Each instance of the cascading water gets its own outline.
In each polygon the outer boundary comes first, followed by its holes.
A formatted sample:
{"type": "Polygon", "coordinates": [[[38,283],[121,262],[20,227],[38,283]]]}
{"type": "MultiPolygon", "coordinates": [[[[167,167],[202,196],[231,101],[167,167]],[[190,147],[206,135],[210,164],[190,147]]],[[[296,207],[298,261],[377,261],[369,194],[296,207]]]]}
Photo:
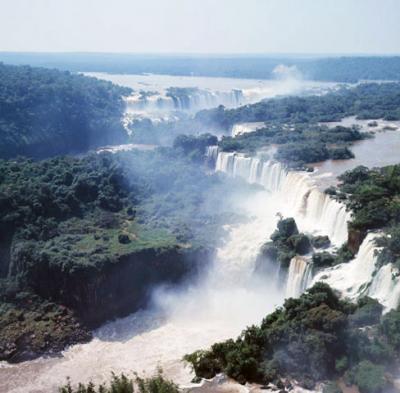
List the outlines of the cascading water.
{"type": "Polygon", "coordinates": [[[211,146],[207,146],[206,151],[206,162],[210,164],[215,165],[218,155],[218,153],[219,149],[217,145],[213,145],[211,146]]]}
{"type": "MultiPolygon", "coordinates": [[[[303,231],[311,233],[317,232],[329,236],[332,243],[337,246],[342,245],[348,238],[347,223],[351,218],[351,213],[347,211],[344,205],[334,200],[318,189],[313,178],[304,172],[286,171],[281,164],[272,161],[262,162],[258,157],[246,157],[242,154],[219,152],[216,162],[216,170],[224,172],[233,177],[242,177],[250,183],[260,184],[270,191],[276,193],[280,202],[277,206],[280,212],[287,216],[294,216],[299,227],[303,231]]],[[[286,296],[298,296],[306,289],[309,284],[319,281],[325,281],[344,296],[354,300],[363,295],[368,295],[379,300],[387,310],[398,307],[400,298],[400,272],[390,264],[383,266],[379,269],[377,262],[375,239],[377,235],[370,233],[364,240],[356,257],[350,262],[320,271],[311,281],[311,266],[299,257],[293,258],[290,264],[289,269],[286,290],[286,296]]]]}
{"type": "MultiPolygon", "coordinates": [[[[94,333],[95,338],[88,344],[76,345],[66,350],[60,358],[41,359],[16,365],[0,365],[1,393],[51,392],[66,381],[67,376],[71,377],[72,382],[93,380],[97,384],[109,378],[111,371],[129,373],[133,371],[148,375],[154,372],[157,366],[161,365],[166,375],[181,384],[188,384],[192,377],[188,369],[184,368],[181,360],[184,355],[198,349],[205,348],[218,341],[237,336],[246,325],[260,322],[262,318],[282,302],[284,294],[277,289],[273,277],[260,276],[255,278],[252,274],[259,249],[276,227],[277,221],[276,213],[279,202],[276,195],[263,190],[252,190],[250,194],[238,192],[237,199],[237,210],[249,218],[245,221],[227,227],[228,235],[223,245],[218,249],[216,258],[205,277],[197,284],[179,291],[159,290],[155,293],[155,307],[148,311],[142,311],[123,319],[108,323],[94,333]]],[[[237,190],[231,190],[232,195],[237,190]]]]}
{"type": "Polygon", "coordinates": [[[287,215],[295,216],[299,226],[305,231],[310,233],[319,232],[328,235],[334,244],[340,245],[347,240],[347,223],[350,219],[350,213],[346,211],[345,206],[337,202],[319,190],[314,181],[307,173],[294,171],[287,172],[282,164],[269,160],[265,162],[256,157],[247,157],[242,154],[235,153],[219,152],[216,161],[216,171],[222,171],[233,177],[240,177],[251,183],[256,183],[261,185],[271,192],[279,192],[282,201],[281,212],[287,215]]]}
{"type": "Polygon", "coordinates": [[[307,287],[310,282],[312,278],[312,268],[311,264],[307,261],[305,257],[296,256],[291,259],[289,268],[285,294],[286,298],[293,297],[297,297],[301,295],[307,287]]]}
{"type": "Polygon", "coordinates": [[[331,268],[325,269],[320,272],[314,277],[313,282],[321,281],[325,282],[338,291],[345,297],[354,300],[363,295],[368,294],[368,289],[373,277],[376,267],[377,257],[375,252],[376,250],[375,240],[377,235],[373,233],[369,233],[361,245],[358,253],[354,259],[349,262],[338,265],[331,268]]]}
{"type": "Polygon", "coordinates": [[[171,111],[187,111],[192,112],[204,109],[209,109],[221,105],[232,108],[243,104],[244,97],[242,91],[237,89],[226,91],[213,91],[205,89],[189,88],[176,88],[172,87],[163,92],[142,92],[136,93],[126,98],[127,107],[128,111],[144,111],[148,112],[171,111]]]}
{"type": "MultiPolygon", "coordinates": [[[[266,190],[253,190],[250,196],[241,197],[238,209],[242,209],[248,220],[228,227],[228,238],[218,250],[216,259],[207,275],[197,284],[177,292],[159,289],[155,295],[156,307],[107,324],[94,333],[95,338],[88,344],[76,345],[66,350],[61,358],[41,359],[16,365],[0,364],[1,393],[52,392],[70,376],[73,381],[87,382],[91,380],[97,383],[108,379],[111,371],[128,373],[135,370],[142,374],[152,373],[160,364],[167,376],[182,384],[188,384],[192,375],[183,366],[180,360],[184,354],[206,347],[217,341],[237,336],[246,325],[259,322],[269,312],[282,302],[285,294],[276,289],[278,283],[275,276],[260,276],[252,274],[260,247],[270,236],[276,227],[278,212],[293,215],[300,225],[326,229],[330,221],[334,223],[332,239],[343,239],[346,232],[346,215],[342,213],[342,206],[320,193],[305,173],[287,172],[280,163],[242,156],[241,154],[220,152],[214,147],[206,152],[209,157],[216,157],[216,170],[263,186],[266,190]]],[[[368,235],[355,259],[348,264],[323,271],[314,280],[324,280],[344,293],[356,296],[362,293],[384,299],[389,305],[396,302],[383,291],[389,277],[395,270],[390,266],[381,268],[369,287],[375,266],[373,235],[368,235]]],[[[286,290],[286,296],[297,296],[310,284],[311,267],[304,258],[293,258],[290,265],[286,290]]],[[[392,282],[392,293],[400,292],[400,278],[392,282]]]]}
{"type": "Polygon", "coordinates": [[[399,304],[400,294],[400,274],[399,270],[390,263],[381,267],[378,271],[374,276],[371,284],[368,290],[368,296],[376,299],[384,306],[386,311],[397,308],[399,304]]]}

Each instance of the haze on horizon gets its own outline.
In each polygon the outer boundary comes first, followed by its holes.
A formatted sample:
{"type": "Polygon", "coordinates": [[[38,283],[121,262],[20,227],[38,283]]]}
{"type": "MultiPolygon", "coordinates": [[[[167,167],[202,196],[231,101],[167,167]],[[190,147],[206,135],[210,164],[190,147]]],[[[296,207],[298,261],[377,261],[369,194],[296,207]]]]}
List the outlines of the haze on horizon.
{"type": "Polygon", "coordinates": [[[0,51],[47,52],[97,52],[152,53],[219,53],[240,54],[253,53],[276,54],[280,53],[337,54],[400,54],[400,24],[397,19],[400,14],[400,0],[221,0],[217,1],[209,0],[60,0],[1,0],[0,25],[0,51]]]}

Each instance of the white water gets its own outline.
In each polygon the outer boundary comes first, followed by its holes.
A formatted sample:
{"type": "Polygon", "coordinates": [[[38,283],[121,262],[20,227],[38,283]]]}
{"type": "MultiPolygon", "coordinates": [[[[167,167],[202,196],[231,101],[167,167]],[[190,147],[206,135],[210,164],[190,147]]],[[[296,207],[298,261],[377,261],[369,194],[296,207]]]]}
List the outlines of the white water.
{"type": "Polygon", "coordinates": [[[377,252],[379,249],[375,244],[375,239],[380,235],[375,233],[369,233],[366,237],[361,245],[358,253],[352,261],[330,268],[323,270],[314,277],[313,282],[322,281],[326,282],[332,287],[340,292],[342,296],[351,300],[355,300],[361,296],[367,295],[378,300],[384,307],[386,312],[397,307],[400,299],[400,272],[390,264],[379,267],[377,263],[377,252]]]}
{"type": "MultiPolygon", "coordinates": [[[[73,346],[64,352],[62,357],[57,359],[41,359],[16,365],[0,364],[0,392],[52,392],[70,376],[73,381],[87,382],[91,380],[97,383],[108,379],[111,371],[128,373],[134,370],[149,375],[161,364],[168,377],[183,385],[188,384],[191,378],[189,370],[184,368],[181,359],[183,355],[197,349],[204,348],[219,340],[237,336],[246,325],[257,323],[269,312],[282,302],[284,296],[298,296],[310,282],[311,268],[303,258],[296,258],[291,261],[285,293],[278,289],[275,277],[256,277],[252,274],[256,257],[262,244],[267,241],[276,227],[279,212],[286,216],[294,216],[301,230],[315,233],[328,234],[337,245],[346,239],[348,214],[343,212],[343,206],[321,193],[307,173],[287,172],[281,164],[271,161],[264,162],[258,157],[253,158],[233,153],[221,153],[214,147],[208,150],[207,155],[216,159],[216,170],[263,186],[265,191],[255,191],[237,206],[250,220],[228,227],[229,238],[218,250],[217,256],[208,274],[196,285],[173,292],[160,289],[155,293],[155,307],[105,325],[95,332],[95,339],[87,344],[73,346]]],[[[374,276],[376,259],[374,253],[373,235],[368,235],[355,259],[349,263],[321,272],[313,281],[324,280],[347,296],[353,299],[365,293],[382,300],[386,307],[392,307],[400,296],[400,278],[390,279],[394,272],[391,266],[385,266],[374,276]]]]}
{"type": "Polygon", "coordinates": [[[399,304],[400,294],[400,273],[398,269],[394,268],[392,264],[388,264],[381,267],[373,278],[371,285],[368,291],[369,296],[378,300],[385,307],[386,311],[397,308],[399,304]]]}
{"type": "Polygon", "coordinates": [[[219,149],[217,145],[213,146],[207,146],[206,151],[206,162],[211,163],[209,164],[215,165],[216,159],[217,161],[218,153],[219,149]]]}
{"type": "Polygon", "coordinates": [[[128,133],[130,133],[129,124],[136,119],[150,118],[153,122],[176,121],[180,116],[191,115],[200,110],[213,108],[222,105],[229,108],[255,103],[267,98],[295,94],[313,94],[320,95],[338,87],[335,83],[320,82],[303,80],[292,75],[282,75],[273,80],[265,80],[211,77],[179,76],[146,74],[145,75],[94,73],[85,73],[85,74],[85,75],[107,80],[120,85],[130,87],[135,90],[130,97],[126,97],[127,109],[125,117],[123,121],[128,133]]]}
{"type": "Polygon", "coordinates": [[[76,345],[65,351],[60,359],[41,359],[16,365],[3,364],[0,368],[0,392],[52,392],[70,376],[73,381],[87,382],[92,379],[96,383],[108,379],[111,371],[120,372],[130,372],[134,370],[140,373],[152,374],[159,363],[167,376],[184,385],[188,384],[192,377],[188,369],[184,369],[181,359],[183,355],[201,348],[206,348],[214,342],[237,336],[246,325],[259,323],[264,316],[282,302],[284,294],[275,287],[273,278],[263,277],[254,278],[252,274],[256,257],[260,247],[269,237],[277,224],[276,207],[279,202],[275,196],[263,191],[256,191],[238,206],[249,218],[247,222],[228,227],[229,238],[218,250],[217,256],[208,274],[201,282],[188,288],[173,292],[160,289],[155,293],[155,308],[149,311],[137,313],[126,318],[107,324],[95,332],[95,338],[88,344],[76,345]]]}
{"type": "Polygon", "coordinates": [[[324,281],[341,293],[343,297],[349,298],[350,300],[354,300],[363,295],[368,294],[368,289],[373,277],[376,267],[377,258],[375,254],[376,247],[375,242],[376,234],[369,233],[361,245],[358,253],[352,261],[345,263],[323,270],[314,277],[313,282],[324,281]]]}
{"type": "Polygon", "coordinates": [[[350,219],[350,213],[346,211],[345,206],[335,201],[319,190],[313,178],[306,172],[289,172],[279,163],[270,160],[265,162],[257,157],[247,157],[242,154],[219,152],[216,162],[216,170],[224,172],[234,177],[241,177],[249,182],[263,185],[269,192],[278,192],[280,201],[281,213],[287,216],[294,216],[299,226],[304,232],[325,234],[329,236],[333,244],[340,245],[347,240],[347,223],[350,219]]]}
{"type": "Polygon", "coordinates": [[[294,297],[299,297],[304,291],[307,287],[311,280],[312,276],[312,268],[311,264],[307,261],[305,257],[299,256],[294,256],[290,262],[286,287],[285,298],[294,297]]]}

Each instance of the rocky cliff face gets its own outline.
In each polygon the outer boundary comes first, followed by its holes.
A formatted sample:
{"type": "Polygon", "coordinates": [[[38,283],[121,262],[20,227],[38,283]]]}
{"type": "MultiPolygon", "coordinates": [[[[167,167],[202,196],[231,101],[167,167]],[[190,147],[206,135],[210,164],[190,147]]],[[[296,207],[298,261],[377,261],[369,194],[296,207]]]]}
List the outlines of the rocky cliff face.
{"type": "Polygon", "coordinates": [[[354,255],[357,254],[361,244],[365,238],[367,234],[366,231],[363,231],[350,228],[348,234],[348,248],[354,255]]]}
{"type": "Polygon", "coordinates": [[[53,264],[47,260],[43,260],[30,267],[27,275],[29,286],[40,296],[71,308],[86,325],[94,327],[110,319],[123,316],[133,312],[146,305],[154,287],[161,284],[165,285],[182,283],[183,280],[196,277],[209,261],[212,251],[205,249],[181,248],[177,246],[172,248],[158,249],[151,248],[119,256],[112,260],[107,260],[100,264],[74,266],[67,271],[63,265],[53,264]]]}
{"type": "Polygon", "coordinates": [[[214,250],[201,248],[185,248],[176,246],[162,249],[149,248],[136,252],[122,255],[95,265],[81,264],[74,266],[66,266],[45,258],[35,259],[34,263],[14,262],[12,267],[16,276],[22,277],[26,285],[21,288],[21,284],[14,286],[12,290],[11,277],[9,277],[9,288],[0,292],[3,312],[0,318],[0,360],[15,362],[27,360],[46,354],[56,354],[69,345],[90,340],[90,330],[111,319],[124,316],[146,306],[149,302],[152,290],[159,285],[177,285],[196,278],[206,266],[214,250]]]}

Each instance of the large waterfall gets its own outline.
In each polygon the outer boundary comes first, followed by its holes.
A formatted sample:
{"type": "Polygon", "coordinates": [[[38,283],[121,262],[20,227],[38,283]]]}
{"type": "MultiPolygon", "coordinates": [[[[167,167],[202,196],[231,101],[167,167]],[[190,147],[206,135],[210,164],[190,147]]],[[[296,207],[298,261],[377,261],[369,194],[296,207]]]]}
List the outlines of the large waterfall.
{"type": "Polygon", "coordinates": [[[328,235],[334,244],[340,245],[348,239],[347,223],[350,219],[350,213],[346,211],[345,206],[337,202],[318,189],[313,179],[305,172],[287,171],[282,164],[271,160],[263,161],[257,157],[246,157],[245,155],[232,152],[219,152],[216,161],[216,171],[222,171],[233,177],[240,177],[251,183],[256,183],[261,185],[271,192],[278,192],[281,200],[281,212],[286,215],[293,215],[303,231],[312,233],[317,232],[328,235]]]}
{"type": "Polygon", "coordinates": [[[294,256],[290,262],[287,281],[285,294],[286,298],[293,297],[297,297],[301,295],[307,287],[310,282],[312,278],[312,267],[305,257],[299,256],[294,256]]]}
{"type": "MultiPolygon", "coordinates": [[[[294,216],[299,227],[303,231],[310,233],[320,233],[329,236],[334,246],[341,246],[348,238],[347,223],[352,217],[344,206],[319,190],[313,178],[306,172],[288,171],[279,163],[271,161],[263,161],[257,157],[247,157],[242,154],[231,152],[219,152],[216,161],[216,171],[222,171],[233,177],[240,177],[251,183],[256,183],[261,185],[276,196],[278,202],[275,206],[281,214],[294,216]]],[[[318,281],[324,281],[337,290],[345,297],[354,300],[363,295],[367,295],[377,299],[384,305],[387,310],[397,307],[400,297],[400,272],[390,264],[381,267],[377,266],[377,261],[375,239],[377,235],[370,233],[364,240],[357,255],[352,261],[330,268],[322,270],[311,280],[312,272],[311,264],[301,257],[292,258],[289,268],[286,287],[286,296],[299,296],[309,285],[318,281]]]]}

